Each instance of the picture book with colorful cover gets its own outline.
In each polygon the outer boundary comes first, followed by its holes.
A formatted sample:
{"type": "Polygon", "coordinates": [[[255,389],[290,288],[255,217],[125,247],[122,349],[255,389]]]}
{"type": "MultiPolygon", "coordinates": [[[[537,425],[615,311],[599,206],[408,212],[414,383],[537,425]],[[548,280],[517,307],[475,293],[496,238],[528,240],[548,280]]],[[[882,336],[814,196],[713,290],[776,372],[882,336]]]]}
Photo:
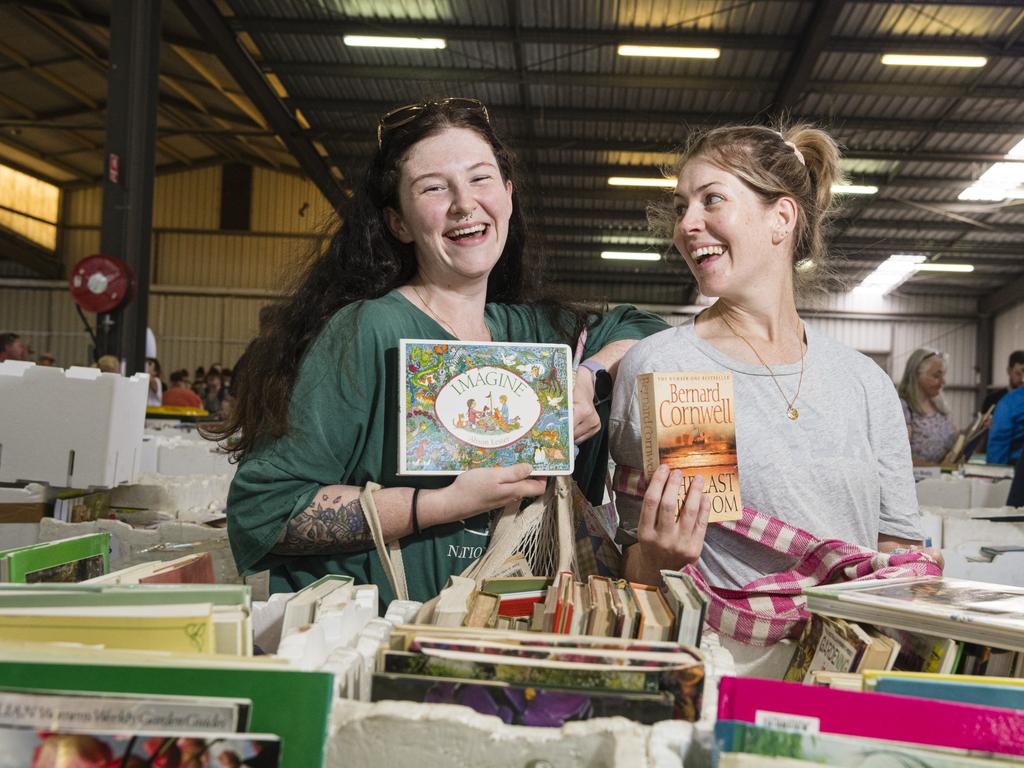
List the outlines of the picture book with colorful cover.
{"type": "Polygon", "coordinates": [[[704,482],[704,492],[711,500],[710,523],[739,519],[742,508],[738,470],[732,373],[725,371],[708,372],[661,372],[640,374],[636,380],[636,391],[639,404],[644,476],[649,479],[660,464],[683,471],[684,478],[679,500],[681,505],[694,477],[701,476],[704,482]]]}
{"type": "Polygon", "coordinates": [[[268,734],[194,733],[184,731],[132,732],[119,728],[87,733],[0,727],[0,736],[7,765],[28,766],[101,766],[105,768],[134,768],[141,766],[213,765],[226,766],[254,765],[253,760],[258,759],[258,765],[273,768],[280,766],[281,746],[277,737],[268,734]]]}
{"type": "Polygon", "coordinates": [[[1024,587],[984,583],[946,577],[915,577],[911,578],[848,583],[814,587],[804,591],[809,611],[861,622],[877,624],[1011,650],[1024,650],[1024,587]]]}
{"type": "Polygon", "coordinates": [[[453,341],[401,340],[399,352],[399,475],[454,475],[471,468],[532,463],[536,475],[569,475],[574,469],[571,351],[567,345],[463,342],[453,341]]]}
{"type": "Polygon", "coordinates": [[[495,715],[508,724],[548,727],[560,727],[566,722],[603,717],[621,716],[647,725],[673,717],[673,703],[671,695],[666,692],[651,693],[607,692],[538,687],[494,681],[471,680],[382,673],[374,673],[370,698],[374,701],[392,700],[431,703],[462,704],[482,714],[495,715]]]}
{"type": "MultiPolygon", "coordinates": [[[[1001,760],[991,752],[933,747],[924,748],[885,740],[823,733],[765,727],[737,721],[720,720],[715,725],[715,747],[719,753],[742,753],[772,758],[791,758],[805,761],[809,764],[824,764],[849,768],[861,768],[865,766],[914,766],[918,768],[981,768],[985,766],[1010,766],[1018,763],[1001,760]]],[[[775,760],[762,760],[761,765],[776,765],[775,760]]]]}

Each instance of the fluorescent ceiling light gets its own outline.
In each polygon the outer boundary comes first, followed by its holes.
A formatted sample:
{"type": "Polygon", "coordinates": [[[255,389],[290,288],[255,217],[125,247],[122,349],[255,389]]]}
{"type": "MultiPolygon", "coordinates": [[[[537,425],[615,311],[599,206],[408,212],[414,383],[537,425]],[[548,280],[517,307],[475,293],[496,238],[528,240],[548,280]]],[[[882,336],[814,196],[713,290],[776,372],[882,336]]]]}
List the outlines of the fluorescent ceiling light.
{"type": "Polygon", "coordinates": [[[648,252],[631,252],[604,251],[600,253],[602,259],[611,260],[658,261],[661,259],[660,254],[648,252]]]}
{"type": "Polygon", "coordinates": [[[636,45],[623,44],[618,46],[617,53],[621,56],[648,57],[691,58],[702,59],[718,59],[720,55],[720,48],[704,48],[636,45]]]}
{"type": "Polygon", "coordinates": [[[891,66],[915,66],[977,68],[984,67],[987,63],[987,58],[980,56],[926,55],[902,54],[884,54],[881,58],[881,64],[891,66]]]}
{"type": "Polygon", "coordinates": [[[878,191],[878,187],[873,185],[839,184],[833,184],[831,190],[833,194],[868,195],[876,194],[878,191]]]}
{"type": "Polygon", "coordinates": [[[965,273],[974,271],[974,266],[970,264],[962,264],[935,262],[926,262],[918,265],[915,271],[950,272],[958,272],[965,273]]]}
{"type": "Polygon", "coordinates": [[[970,272],[974,270],[973,265],[935,262],[927,262],[924,254],[894,254],[883,262],[857,286],[853,290],[859,294],[885,295],[919,271],[948,272],[970,272]]]}
{"type": "Polygon", "coordinates": [[[1006,155],[1007,159],[1018,160],[1017,162],[998,162],[989,167],[975,182],[960,193],[958,200],[983,201],[997,202],[1009,199],[1024,199],[1024,162],[1019,162],[1024,159],[1024,140],[1020,140],[1006,155]]]}
{"type": "Polygon", "coordinates": [[[437,38],[390,37],[378,36],[346,35],[342,38],[346,45],[354,47],[374,47],[420,49],[446,49],[446,40],[437,38]]]}
{"type": "MultiPolygon", "coordinates": [[[[1024,162],[1000,162],[992,165],[980,176],[978,180],[959,195],[960,200],[992,200],[997,201],[1024,197],[1024,162]]],[[[1012,160],[1024,160],[1024,140],[1020,140],[1005,156],[1012,160]]]]}
{"type": "Polygon", "coordinates": [[[675,187],[677,183],[675,179],[671,178],[653,178],[631,177],[608,177],[608,184],[612,186],[652,187],[671,188],[675,187]]]}

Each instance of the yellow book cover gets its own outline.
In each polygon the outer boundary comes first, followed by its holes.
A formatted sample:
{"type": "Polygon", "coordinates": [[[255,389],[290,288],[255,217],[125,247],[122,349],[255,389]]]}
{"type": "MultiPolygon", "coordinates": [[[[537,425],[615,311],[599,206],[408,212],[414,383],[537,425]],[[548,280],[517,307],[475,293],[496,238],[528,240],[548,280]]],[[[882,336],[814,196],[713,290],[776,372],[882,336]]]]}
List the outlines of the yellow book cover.
{"type": "Polygon", "coordinates": [[[0,608],[0,639],[6,642],[46,643],[63,642],[99,645],[113,649],[132,649],[210,654],[214,653],[213,606],[208,603],[150,606],[27,608],[0,608]]]}
{"type": "Polygon", "coordinates": [[[683,471],[684,477],[679,500],[681,504],[693,479],[700,474],[704,479],[704,491],[711,499],[710,523],[739,519],[742,510],[737,461],[732,372],[660,372],[639,374],[636,385],[640,412],[641,438],[645,477],[649,479],[660,464],[683,471]]]}

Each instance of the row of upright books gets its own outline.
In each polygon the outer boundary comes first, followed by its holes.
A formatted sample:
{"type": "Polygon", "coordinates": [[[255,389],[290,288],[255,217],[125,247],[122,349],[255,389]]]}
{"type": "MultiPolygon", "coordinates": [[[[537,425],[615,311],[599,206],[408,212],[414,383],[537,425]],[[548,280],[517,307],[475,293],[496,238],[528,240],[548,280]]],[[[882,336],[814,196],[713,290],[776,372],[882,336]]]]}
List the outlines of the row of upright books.
{"type": "Polygon", "coordinates": [[[514,576],[486,579],[478,589],[475,580],[453,576],[433,610],[424,620],[439,626],[460,626],[581,636],[614,637],[628,639],[667,641],[699,646],[707,602],[688,574],[678,571],[662,571],[663,588],[593,575],[581,582],[568,572],[561,573],[555,578],[514,576]]]}

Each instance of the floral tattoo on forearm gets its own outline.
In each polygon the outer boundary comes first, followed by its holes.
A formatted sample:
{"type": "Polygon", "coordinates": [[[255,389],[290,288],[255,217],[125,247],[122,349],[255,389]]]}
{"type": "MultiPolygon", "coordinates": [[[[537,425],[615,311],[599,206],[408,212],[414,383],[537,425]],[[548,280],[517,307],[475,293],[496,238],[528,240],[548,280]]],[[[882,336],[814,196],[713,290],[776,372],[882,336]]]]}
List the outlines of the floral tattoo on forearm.
{"type": "Polygon", "coordinates": [[[290,555],[322,555],[371,549],[375,545],[359,498],[343,504],[340,496],[332,498],[326,494],[321,494],[311,505],[290,520],[278,543],[271,549],[275,554],[290,555]]]}

